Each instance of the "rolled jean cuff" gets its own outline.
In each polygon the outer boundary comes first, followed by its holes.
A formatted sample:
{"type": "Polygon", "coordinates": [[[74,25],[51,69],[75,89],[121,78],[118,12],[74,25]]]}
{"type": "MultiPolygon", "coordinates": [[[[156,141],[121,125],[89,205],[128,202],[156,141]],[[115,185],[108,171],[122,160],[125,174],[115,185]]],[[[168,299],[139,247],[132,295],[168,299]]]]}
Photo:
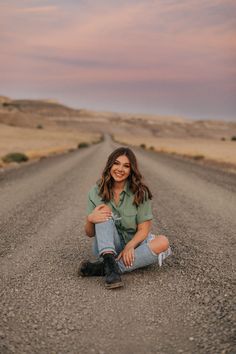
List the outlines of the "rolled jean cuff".
{"type": "Polygon", "coordinates": [[[101,257],[104,253],[108,253],[112,252],[116,257],[117,253],[114,248],[106,247],[105,247],[101,249],[99,253],[99,257],[101,257]]]}

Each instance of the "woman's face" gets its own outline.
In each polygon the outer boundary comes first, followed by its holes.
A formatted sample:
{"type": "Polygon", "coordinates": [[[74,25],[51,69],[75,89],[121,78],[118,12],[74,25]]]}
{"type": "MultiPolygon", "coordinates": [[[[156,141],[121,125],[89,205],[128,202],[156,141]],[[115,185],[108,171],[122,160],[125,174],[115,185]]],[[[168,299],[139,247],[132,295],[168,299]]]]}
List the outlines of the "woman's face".
{"type": "Polygon", "coordinates": [[[131,168],[130,166],[130,162],[127,156],[123,155],[120,155],[115,161],[111,168],[110,172],[115,182],[123,182],[127,179],[130,174],[131,168]]]}

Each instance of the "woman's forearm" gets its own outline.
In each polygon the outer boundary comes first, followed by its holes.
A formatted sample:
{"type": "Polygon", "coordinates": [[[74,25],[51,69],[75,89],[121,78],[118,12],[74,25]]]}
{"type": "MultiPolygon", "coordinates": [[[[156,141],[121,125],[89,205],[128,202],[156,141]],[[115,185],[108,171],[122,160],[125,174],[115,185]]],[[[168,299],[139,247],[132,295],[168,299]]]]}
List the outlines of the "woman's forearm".
{"type": "Polygon", "coordinates": [[[95,235],[95,224],[89,221],[89,216],[88,216],[86,221],[85,228],[85,232],[88,237],[94,237],[95,235]]]}
{"type": "Polygon", "coordinates": [[[131,245],[135,248],[143,241],[145,240],[149,233],[151,229],[151,221],[147,221],[143,223],[138,225],[138,229],[136,233],[132,239],[129,243],[131,245]]]}
{"type": "Polygon", "coordinates": [[[131,245],[135,248],[143,241],[145,240],[148,235],[148,232],[145,232],[141,230],[137,232],[136,233],[132,239],[129,243],[131,245]]]}

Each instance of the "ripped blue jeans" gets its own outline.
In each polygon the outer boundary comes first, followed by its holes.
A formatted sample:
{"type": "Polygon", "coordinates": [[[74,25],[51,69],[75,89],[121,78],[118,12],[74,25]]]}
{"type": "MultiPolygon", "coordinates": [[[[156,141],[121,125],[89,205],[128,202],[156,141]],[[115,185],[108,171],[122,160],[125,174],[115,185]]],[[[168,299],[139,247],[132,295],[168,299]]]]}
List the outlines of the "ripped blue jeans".
{"type": "MultiPolygon", "coordinates": [[[[95,238],[93,248],[93,252],[96,257],[100,257],[104,252],[111,251],[117,256],[124,249],[125,245],[124,241],[122,240],[117,231],[114,221],[112,219],[105,222],[95,224],[95,238]]],[[[155,238],[150,232],[146,239],[135,249],[135,253],[133,265],[130,267],[126,267],[121,259],[117,262],[120,269],[121,273],[130,272],[138,268],[144,267],[158,262],[161,266],[159,256],[162,255],[162,260],[172,253],[171,252],[170,248],[165,252],[163,252],[159,255],[153,252],[149,246],[149,242],[155,238]]]]}

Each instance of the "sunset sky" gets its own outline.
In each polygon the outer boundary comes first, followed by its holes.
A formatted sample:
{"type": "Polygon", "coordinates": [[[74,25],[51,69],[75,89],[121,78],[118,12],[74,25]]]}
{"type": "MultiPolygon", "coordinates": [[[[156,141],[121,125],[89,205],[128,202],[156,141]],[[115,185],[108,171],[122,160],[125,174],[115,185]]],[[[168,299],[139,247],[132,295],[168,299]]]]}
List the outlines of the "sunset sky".
{"type": "Polygon", "coordinates": [[[198,119],[209,118],[236,120],[236,1],[231,0],[74,0],[0,0],[0,94],[14,98],[51,98],[76,108],[82,108],[121,112],[161,114],[181,116],[198,119]]]}

